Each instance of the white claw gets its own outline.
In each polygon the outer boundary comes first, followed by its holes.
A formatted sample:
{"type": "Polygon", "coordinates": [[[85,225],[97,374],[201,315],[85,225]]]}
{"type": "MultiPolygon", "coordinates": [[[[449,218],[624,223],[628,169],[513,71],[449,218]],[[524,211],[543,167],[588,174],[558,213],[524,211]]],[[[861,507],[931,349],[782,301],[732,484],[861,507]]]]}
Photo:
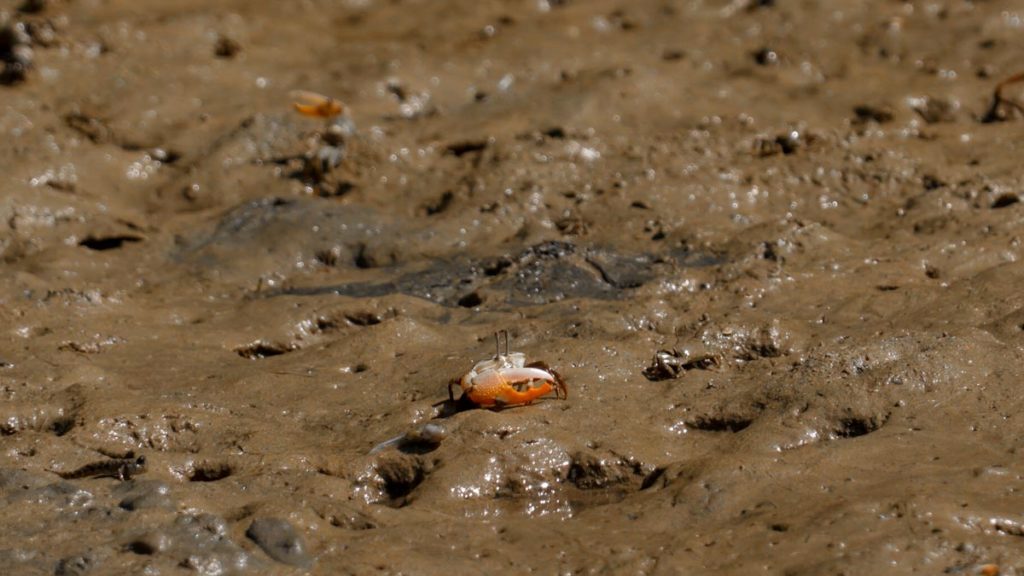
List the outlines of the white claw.
{"type": "Polygon", "coordinates": [[[512,368],[501,371],[501,376],[508,381],[515,382],[531,380],[538,380],[555,381],[554,375],[547,371],[539,368],[519,367],[521,368],[512,368]]]}

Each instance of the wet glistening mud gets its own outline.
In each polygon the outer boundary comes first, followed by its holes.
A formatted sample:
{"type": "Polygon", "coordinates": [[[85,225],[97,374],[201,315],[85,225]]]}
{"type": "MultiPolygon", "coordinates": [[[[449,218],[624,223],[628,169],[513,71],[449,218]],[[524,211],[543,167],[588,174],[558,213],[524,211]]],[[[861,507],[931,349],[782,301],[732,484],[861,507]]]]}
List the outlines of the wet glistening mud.
{"type": "Polygon", "coordinates": [[[635,0],[198,2],[22,0],[0,3],[0,521],[0,572],[9,574],[522,574],[1024,574],[1021,365],[1024,360],[1024,206],[1021,202],[1024,93],[1018,49],[1024,10],[1007,0],[797,2],[635,0]],[[505,371],[526,381],[490,381],[496,332],[508,331],[505,371]],[[475,403],[493,392],[496,410],[475,403]]]}

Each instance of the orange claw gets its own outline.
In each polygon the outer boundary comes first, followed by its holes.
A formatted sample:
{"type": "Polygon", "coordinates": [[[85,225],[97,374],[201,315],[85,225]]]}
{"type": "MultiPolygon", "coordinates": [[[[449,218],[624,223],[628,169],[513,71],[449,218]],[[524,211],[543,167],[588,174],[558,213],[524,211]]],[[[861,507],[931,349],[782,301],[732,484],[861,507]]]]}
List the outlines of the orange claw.
{"type": "Polygon", "coordinates": [[[567,399],[567,387],[562,377],[543,362],[525,363],[525,356],[519,352],[508,352],[508,344],[506,331],[506,352],[501,354],[500,347],[493,358],[481,361],[460,378],[453,379],[449,384],[449,396],[451,401],[455,402],[454,391],[458,386],[463,392],[463,398],[480,407],[501,407],[530,404],[535,400],[554,392],[557,399],[567,399]]]}
{"type": "Polygon", "coordinates": [[[309,91],[297,90],[289,94],[296,100],[293,104],[294,109],[301,114],[310,117],[329,119],[339,115],[344,111],[345,107],[341,102],[333,98],[309,91]]]}
{"type": "Polygon", "coordinates": [[[491,371],[476,376],[465,390],[466,394],[473,403],[482,407],[500,407],[531,404],[535,400],[554,392],[557,398],[567,399],[567,388],[564,382],[554,371],[525,367],[491,371]]]}

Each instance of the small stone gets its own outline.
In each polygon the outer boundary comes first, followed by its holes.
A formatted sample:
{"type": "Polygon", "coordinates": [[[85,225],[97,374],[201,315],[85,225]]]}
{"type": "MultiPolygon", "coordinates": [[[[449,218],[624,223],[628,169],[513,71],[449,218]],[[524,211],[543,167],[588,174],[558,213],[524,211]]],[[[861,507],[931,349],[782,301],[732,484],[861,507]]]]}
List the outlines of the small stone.
{"type": "Polygon", "coordinates": [[[254,520],[245,534],[274,560],[289,565],[307,568],[312,565],[312,559],[306,551],[304,542],[295,531],[291,524],[284,520],[276,518],[259,518],[254,520]]]}

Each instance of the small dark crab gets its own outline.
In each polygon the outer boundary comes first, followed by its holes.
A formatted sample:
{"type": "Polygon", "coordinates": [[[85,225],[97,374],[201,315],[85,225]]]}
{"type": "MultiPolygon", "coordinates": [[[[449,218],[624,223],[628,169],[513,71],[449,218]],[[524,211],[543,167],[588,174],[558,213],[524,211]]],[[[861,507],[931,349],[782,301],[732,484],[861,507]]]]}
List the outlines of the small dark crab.
{"type": "Polygon", "coordinates": [[[716,357],[709,355],[694,355],[676,350],[662,350],[656,351],[650,366],[644,369],[643,374],[648,380],[657,381],[677,378],[684,371],[695,369],[710,369],[718,366],[719,362],[716,357]]]}

